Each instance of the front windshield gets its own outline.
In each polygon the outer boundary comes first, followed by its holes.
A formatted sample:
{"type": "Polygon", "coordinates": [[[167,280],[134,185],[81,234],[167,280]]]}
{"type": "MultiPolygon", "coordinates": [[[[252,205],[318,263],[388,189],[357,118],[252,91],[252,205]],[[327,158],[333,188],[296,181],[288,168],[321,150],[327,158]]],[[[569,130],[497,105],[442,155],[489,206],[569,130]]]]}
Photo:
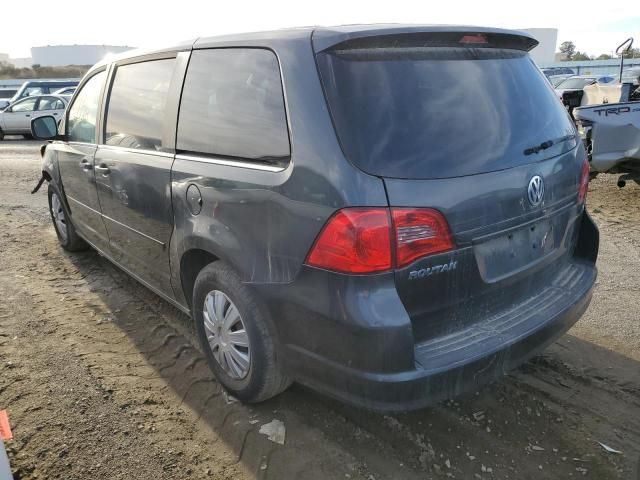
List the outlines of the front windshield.
{"type": "Polygon", "coordinates": [[[551,77],[550,81],[554,87],[557,87],[558,85],[566,80],[567,79],[562,77],[556,78],[551,77]]]}
{"type": "Polygon", "coordinates": [[[630,70],[623,71],[622,80],[623,83],[632,83],[636,85],[640,83],[640,69],[628,69],[630,70]]]}
{"type": "Polygon", "coordinates": [[[595,82],[595,78],[569,78],[557,85],[557,88],[562,89],[581,89],[595,82]]]}

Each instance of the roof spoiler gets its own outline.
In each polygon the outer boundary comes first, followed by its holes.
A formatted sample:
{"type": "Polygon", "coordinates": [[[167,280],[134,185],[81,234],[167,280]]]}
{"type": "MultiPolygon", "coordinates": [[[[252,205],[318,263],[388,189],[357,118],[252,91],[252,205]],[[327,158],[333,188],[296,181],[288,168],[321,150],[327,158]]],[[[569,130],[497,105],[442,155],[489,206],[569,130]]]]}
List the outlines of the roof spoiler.
{"type": "Polygon", "coordinates": [[[476,27],[466,27],[434,26],[432,27],[393,27],[347,30],[341,28],[335,29],[316,29],[312,35],[312,43],[316,53],[328,50],[342,50],[368,48],[378,48],[393,47],[397,48],[410,47],[462,47],[485,48],[503,48],[529,51],[540,43],[526,32],[476,27]]]}

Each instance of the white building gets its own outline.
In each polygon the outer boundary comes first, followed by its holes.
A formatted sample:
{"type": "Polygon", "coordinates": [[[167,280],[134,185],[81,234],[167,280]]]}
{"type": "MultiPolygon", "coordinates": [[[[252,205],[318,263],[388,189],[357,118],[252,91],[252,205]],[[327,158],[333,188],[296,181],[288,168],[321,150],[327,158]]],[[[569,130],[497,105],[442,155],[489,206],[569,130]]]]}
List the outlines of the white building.
{"type": "Polygon", "coordinates": [[[110,54],[115,54],[132,49],[134,47],[123,46],[101,45],[57,45],[53,46],[31,47],[32,60],[32,64],[38,64],[42,66],[90,65],[95,64],[110,54]]]}
{"type": "Polygon", "coordinates": [[[10,61],[16,68],[29,68],[33,65],[32,58],[30,57],[24,57],[20,58],[11,58],[10,61]]]}
{"type": "Polygon", "coordinates": [[[530,54],[533,59],[538,65],[545,63],[554,62],[558,35],[558,29],[552,28],[529,28],[523,30],[534,37],[535,39],[539,41],[539,45],[532,50],[530,54]]]}

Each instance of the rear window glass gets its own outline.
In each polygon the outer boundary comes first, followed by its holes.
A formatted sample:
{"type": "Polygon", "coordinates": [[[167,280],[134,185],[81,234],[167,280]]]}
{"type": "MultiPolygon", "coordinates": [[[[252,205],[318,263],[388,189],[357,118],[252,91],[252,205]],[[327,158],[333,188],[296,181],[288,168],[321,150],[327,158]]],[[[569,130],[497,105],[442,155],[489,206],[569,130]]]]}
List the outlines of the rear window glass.
{"type": "Polygon", "coordinates": [[[263,49],[244,49],[233,48],[193,51],[184,84],[178,124],[177,149],[182,152],[208,154],[274,163],[280,163],[289,157],[290,151],[282,88],[277,58],[271,51],[263,49]]]}
{"type": "Polygon", "coordinates": [[[548,158],[575,146],[575,140],[561,143],[534,155],[523,153],[528,149],[544,142],[575,134],[574,126],[546,80],[525,52],[518,50],[493,48],[423,47],[389,48],[382,47],[331,51],[318,54],[319,69],[338,136],[346,156],[364,171],[375,175],[399,178],[441,178],[469,175],[503,169],[548,158]]]}
{"type": "Polygon", "coordinates": [[[159,150],[161,146],[167,96],[174,69],[175,59],[163,59],[119,66],[116,71],[115,77],[109,98],[106,123],[105,142],[108,145],[147,150],[159,150]]]}

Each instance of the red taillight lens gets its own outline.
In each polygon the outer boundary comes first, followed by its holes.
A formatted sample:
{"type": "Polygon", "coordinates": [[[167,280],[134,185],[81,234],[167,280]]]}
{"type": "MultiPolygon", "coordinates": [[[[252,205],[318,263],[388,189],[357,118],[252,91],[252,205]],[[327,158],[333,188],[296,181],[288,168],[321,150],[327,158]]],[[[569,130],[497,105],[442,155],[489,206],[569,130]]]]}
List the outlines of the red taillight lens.
{"type": "Polygon", "coordinates": [[[395,231],[396,253],[396,267],[403,267],[421,257],[454,249],[454,243],[446,220],[442,214],[436,210],[425,208],[392,208],[392,215],[395,231]]]}
{"type": "Polygon", "coordinates": [[[387,271],[395,267],[404,267],[419,258],[453,249],[454,244],[447,222],[440,212],[427,208],[345,208],[330,218],[313,245],[305,263],[309,265],[338,272],[359,274],[387,271]],[[392,255],[394,249],[396,253],[395,260],[392,255]]]}
{"type": "Polygon", "coordinates": [[[370,273],[388,270],[392,269],[391,243],[389,210],[385,208],[347,208],[340,211],[329,220],[321,232],[309,254],[306,263],[312,266],[345,273],[370,273]]]}
{"type": "Polygon", "coordinates": [[[589,174],[590,168],[589,163],[586,159],[583,164],[581,173],[579,189],[578,194],[578,202],[581,203],[585,202],[588,190],[589,178],[589,174]]]}

